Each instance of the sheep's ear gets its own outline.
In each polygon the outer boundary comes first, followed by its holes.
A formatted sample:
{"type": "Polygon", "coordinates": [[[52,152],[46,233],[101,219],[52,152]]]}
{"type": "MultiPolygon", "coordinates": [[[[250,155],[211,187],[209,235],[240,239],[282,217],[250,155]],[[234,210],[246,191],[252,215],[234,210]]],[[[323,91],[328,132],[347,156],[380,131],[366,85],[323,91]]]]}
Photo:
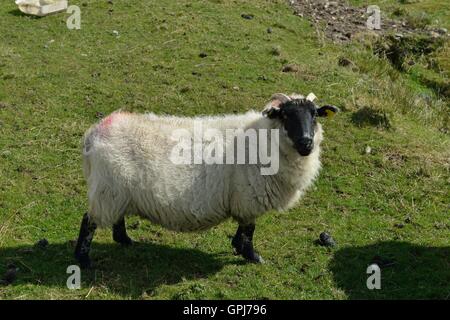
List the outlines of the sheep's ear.
{"type": "Polygon", "coordinates": [[[266,105],[262,113],[266,116],[272,119],[275,118],[279,117],[281,113],[280,109],[283,104],[291,100],[289,96],[286,95],[281,93],[273,94],[270,100],[266,105]]]}
{"type": "Polygon", "coordinates": [[[263,111],[263,115],[266,116],[271,119],[275,119],[280,117],[281,115],[281,109],[277,108],[271,108],[269,109],[264,109],[263,111]]]}
{"type": "Polygon", "coordinates": [[[323,117],[333,117],[336,113],[340,112],[339,108],[336,107],[331,105],[326,105],[317,109],[317,112],[318,116],[323,117]]]}

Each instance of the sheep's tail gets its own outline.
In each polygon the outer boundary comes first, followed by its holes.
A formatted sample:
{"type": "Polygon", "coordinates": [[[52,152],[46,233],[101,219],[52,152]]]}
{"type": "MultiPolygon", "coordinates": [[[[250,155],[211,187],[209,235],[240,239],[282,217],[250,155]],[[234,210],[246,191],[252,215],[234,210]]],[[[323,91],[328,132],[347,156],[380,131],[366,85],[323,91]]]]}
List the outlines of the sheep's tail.
{"type": "Polygon", "coordinates": [[[91,161],[90,156],[92,153],[93,143],[94,145],[95,130],[96,126],[92,126],[91,128],[87,130],[84,136],[83,141],[82,154],[83,152],[83,170],[85,178],[86,179],[88,179],[91,174],[91,161]]]}

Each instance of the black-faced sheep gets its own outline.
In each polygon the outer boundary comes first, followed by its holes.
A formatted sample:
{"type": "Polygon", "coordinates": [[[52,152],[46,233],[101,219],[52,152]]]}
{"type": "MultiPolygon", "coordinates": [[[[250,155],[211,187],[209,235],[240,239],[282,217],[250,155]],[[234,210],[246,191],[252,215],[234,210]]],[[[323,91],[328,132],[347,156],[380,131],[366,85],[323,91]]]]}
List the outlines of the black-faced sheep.
{"type": "MultiPolygon", "coordinates": [[[[271,210],[285,210],[294,206],[306,188],[312,183],[320,168],[319,158],[322,129],[316,118],[337,112],[337,108],[332,106],[317,107],[311,100],[298,95],[274,94],[262,113],[253,111],[239,115],[187,118],[149,114],[113,113],[85,133],[83,153],[84,172],[88,187],[89,210],[83,217],[75,255],[83,268],[90,265],[89,250],[96,227],[113,227],[113,239],[122,244],[133,243],[126,233],[124,217],[128,214],[137,214],[169,229],[181,231],[194,231],[207,229],[231,217],[240,225],[231,243],[237,252],[251,262],[262,262],[262,258],[254,251],[252,242],[256,218],[271,210]],[[216,161],[195,161],[196,145],[192,147],[194,162],[177,164],[173,154],[182,139],[186,142],[192,141],[197,125],[202,125],[203,130],[212,129],[215,139],[200,140],[200,149],[207,150],[213,145],[215,151],[210,154],[216,161]],[[253,162],[242,163],[224,160],[237,160],[242,152],[251,159],[252,145],[245,143],[251,130],[269,132],[267,143],[271,145],[271,156],[277,155],[273,172],[267,172],[267,161],[262,161],[261,145],[256,144],[257,155],[253,162]],[[229,155],[225,155],[238,141],[244,141],[244,147],[229,155]],[[225,139],[219,140],[216,134],[221,134],[225,139]],[[223,155],[221,161],[217,161],[218,155],[223,155]]],[[[257,142],[263,141],[264,133],[257,142]]]]}

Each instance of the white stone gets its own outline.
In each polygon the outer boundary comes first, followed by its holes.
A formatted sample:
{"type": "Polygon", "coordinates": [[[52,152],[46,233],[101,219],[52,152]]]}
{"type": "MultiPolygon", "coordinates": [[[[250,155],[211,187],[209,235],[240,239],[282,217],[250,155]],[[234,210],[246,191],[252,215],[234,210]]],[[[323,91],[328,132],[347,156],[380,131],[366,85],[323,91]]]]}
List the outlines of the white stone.
{"type": "Polygon", "coordinates": [[[18,6],[20,11],[26,14],[34,15],[39,16],[45,16],[54,13],[60,12],[66,10],[68,6],[68,0],[16,0],[15,2],[18,6]]]}

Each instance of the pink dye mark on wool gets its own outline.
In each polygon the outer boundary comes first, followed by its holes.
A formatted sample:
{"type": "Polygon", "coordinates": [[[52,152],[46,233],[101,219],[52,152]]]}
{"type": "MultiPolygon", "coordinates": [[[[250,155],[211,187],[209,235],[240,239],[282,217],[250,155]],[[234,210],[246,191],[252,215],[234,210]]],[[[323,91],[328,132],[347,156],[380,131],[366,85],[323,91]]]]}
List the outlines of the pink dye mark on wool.
{"type": "Polygon", "coordinates": [[[102,135],[106,135],[108,133],[108,129],[112,126],[112,124],[118,121],[119,119],[124,117],[125,115],[125,113],[113,113],[105,118],[101,121],[97,128],[98,132],[102,135]]]}

